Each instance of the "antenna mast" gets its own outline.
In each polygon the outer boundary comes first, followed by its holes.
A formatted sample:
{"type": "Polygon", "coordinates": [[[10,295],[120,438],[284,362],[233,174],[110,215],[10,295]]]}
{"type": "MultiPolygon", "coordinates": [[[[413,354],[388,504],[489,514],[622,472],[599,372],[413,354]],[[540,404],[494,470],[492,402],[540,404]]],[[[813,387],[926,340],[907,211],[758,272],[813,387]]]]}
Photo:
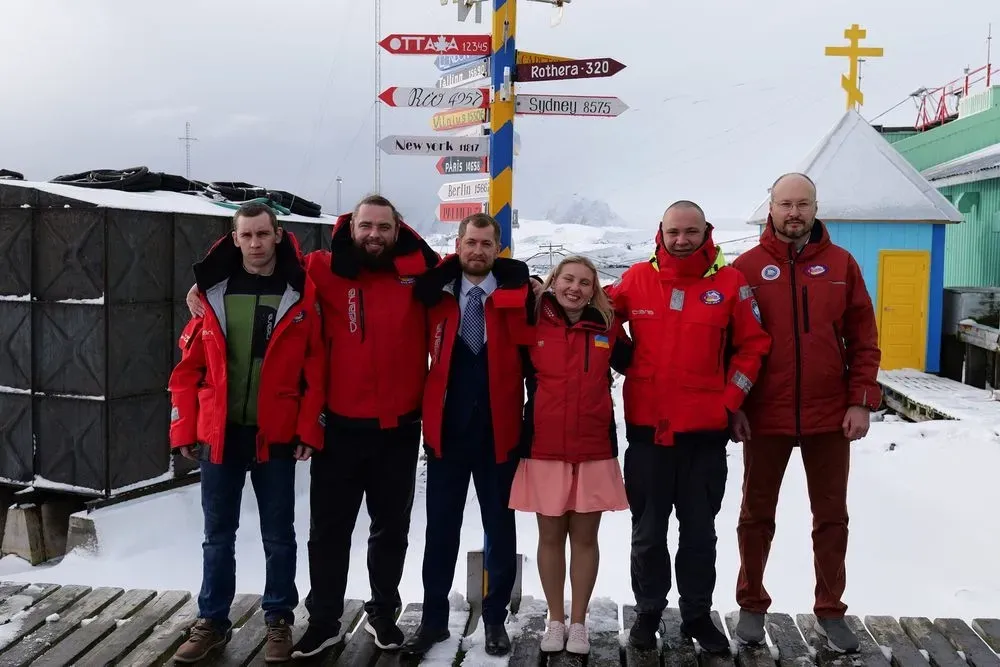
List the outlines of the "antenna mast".
{"type": "Polygon", "coordinates": [[[186,121],[185,128],[185,136],[177,138],[181,141],[185,142],[186,164],[186,178],[189,182],[191,179],[191,142],[199,140],[191,136],[191,123],[186,121]]]}
{"type": "Polygon", "coordinates": [[[986,73],[986,85],[988,89],[991,85],[991,75],[992,71],[991,58],[992,25],[991,22],[988,26],[987,48],[986,73]]]}
{"type": "MultiPolygon", "coordinates": [[[[381,175],[380,171],[381,163],[381,151],[378,144],[381,139],[381,115],[382,105],[376,101],[374,108],[374,193],[380,193],[380,187],[381,175]]],[[[381,30],[381,0],[374,0],[375,19],[374,23],[375,27],[375,69],[374,73],[375,85],[374,96],[376,100],[381,91],[381,48],[378,42],[382,39],[381,30]]]]}

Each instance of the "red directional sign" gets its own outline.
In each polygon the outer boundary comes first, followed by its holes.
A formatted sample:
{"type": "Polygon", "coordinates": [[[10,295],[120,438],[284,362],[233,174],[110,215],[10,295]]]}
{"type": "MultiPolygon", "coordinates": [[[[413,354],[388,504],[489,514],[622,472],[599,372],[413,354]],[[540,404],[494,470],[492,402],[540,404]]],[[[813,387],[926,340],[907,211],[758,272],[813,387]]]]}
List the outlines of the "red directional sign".
{"type": "Polygon", "coordinates": [[[379,43],[382,48],[393,54],[416,55],[453,55],[486,56],[491,53],[492,35],[476,35],[390,34],[383,38],[379,43]]]}
{"type": "Polygon", "coordinates": [[[486,208],[486,204],[482,202],[458,202],[454,203],[441,203],[438,207],[438,219],[442,222],[460,222],[465,218],[473,214],[485,212],[486,208]]]}
{"type": "Polygon", "coordinates": [[[488,173],[488,157],[478,157],[470,158],[459,156],[445,156],[440,158],[436,164],[436,168],[439,173],[444,175],[457,174],[488,173]]]}
{"type": "Polygon", "coordinates": [[[556,62],[521,64],[516,66],[516,80],[520,82],[543,81],[610,77],[624,69],[625,65],[611,58],[593,58],[589,59],[571,60],[556,62]]]}

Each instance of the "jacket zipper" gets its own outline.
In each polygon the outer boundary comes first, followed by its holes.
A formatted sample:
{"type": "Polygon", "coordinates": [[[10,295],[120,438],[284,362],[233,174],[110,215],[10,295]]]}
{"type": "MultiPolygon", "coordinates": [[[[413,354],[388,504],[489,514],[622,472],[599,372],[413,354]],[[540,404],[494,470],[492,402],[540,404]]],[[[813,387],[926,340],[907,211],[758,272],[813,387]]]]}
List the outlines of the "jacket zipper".
{"type": "Polygon", "coordinates": [[[253,375],[252,356],[255,332],[256,316],[260,301],[260,295],[256,294],[254,308],[252,312],[251,341],[250,339],[251,361],[251,365],[248,371],[248,375],[246,379],[246,387],[243,411],[243,421],[246,422],[247,418],[247,413],[250,399],[252,379],[253,375]]]}
{"type": "Polygon", "coordinates": [[[803,333],[809,333],[810,329],[808,303],[807,286],[803,286],[802,291],[803,322],[803,333]]]}
{"type": "Polygon", "coordinates": [[[792,304],[795,365],[794,374],[794,406],[796,439],[801,438],[801,358],[797,290],[796,280],[795,251],[793,245],[789,244],[790,277],[792,304]]]}
{"type": "Polygon", "coordinates": [[[365,342],[365,320],[364,297],[364,291],[360,287],[358,291],[359,309],[359,316],[361,336],[361,342],[365,342]]]}

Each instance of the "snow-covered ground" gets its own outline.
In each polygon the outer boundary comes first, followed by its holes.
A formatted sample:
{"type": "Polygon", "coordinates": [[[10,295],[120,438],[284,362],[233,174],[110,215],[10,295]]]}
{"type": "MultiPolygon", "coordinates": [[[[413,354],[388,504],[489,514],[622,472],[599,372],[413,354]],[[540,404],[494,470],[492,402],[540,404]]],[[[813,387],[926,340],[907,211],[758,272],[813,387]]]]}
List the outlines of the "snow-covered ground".
{"type": "MultiPolygon", "coordinates": [[[[971,618],[995,615],[1000,607],[1000,570],[996,566],[1000,535],[989,522],[989,509],[997,503],[996,471],[1000,468],[1000,425],[968,421],[918,423],[874,422],[869,436],[854,445],[849,500],[851,516],[847,601],[852,613],[971,618]]],[[[97,555],[74,551],[56,565],[32,567],[14,556],[0,560],[0,578],[23,581],[198,590],[201,576],[201,514],[198,485],[94,512],[102,551],[97,555]]],[[[794,456],[781,492],[775,540],[766,581],[778,611],[811,612],[813,584],[809,507],[800,460],[794,456]]],[[[735,608],[734,594],[738,563],[735,530],[739,507],[742,469],[740,445],[730,444],[728,489],[718,522],[718,576],[714,605],[723,612],[735,608]]],[[[629,580],[629,513],[606,514],[601,530],[602,562],[595,595],[628,604],[632,599],[629,580]]],[[[238,543],[238,591],[261,591],[264,565],[255,501],[247,484],[238,543]]],[[[426,521],[424,506],[424,470],[421,466],[402,590],[404,601],[421,601],[420,571],[426,521]]],[[[542,598],[535,565],[536,533],[533,516],[518,514],[518,550],[526,556],[523,586],[526,594],[542,598]]],[[[308,463],[298,469],[299,512],[295,524],[300,541],[297,580],[302,597],[309,590],[305,542],[308,526],[308,463]]],[[[368,595],[365,556],[368,519],[363,508],[354,534],[349,596],[365,599],[368,595]]],[[[482,531],[474,489],[470,489],[463,531],[462,552],[481,547],[482,531]]],[[[465,564],[460,558],[454,589],[464,594],[465,564]]],[[[676,525],[671,529],[670,544],[676,546],[676,525]]],[[[620,419],[620,386],[615,393],[620,419]]]]}

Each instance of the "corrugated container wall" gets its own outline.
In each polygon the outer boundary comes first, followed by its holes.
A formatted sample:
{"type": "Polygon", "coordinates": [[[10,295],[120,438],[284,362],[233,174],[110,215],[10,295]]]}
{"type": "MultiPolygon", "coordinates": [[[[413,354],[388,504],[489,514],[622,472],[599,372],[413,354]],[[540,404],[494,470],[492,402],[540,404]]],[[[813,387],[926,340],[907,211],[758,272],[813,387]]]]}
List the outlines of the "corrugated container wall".
{"type": "Polygon", "coordinates": [[[894,142],[893,147],[919,171],[974,152],[997,143],[1000,133],[1000,106],[989,110],[956,120],[945,125],[894,142]]]}
{"type": "Polygon", "coordinates": [[[979,202],[971,211],[967,212],[963,223],[947,226],[945,246],[945,264],[944,287],[964,286],[973,287],[1000,286],[1000,178],[971,183],[944,187],[940,191],[954,203],[962,192],[979,192],[979,202]]]}

